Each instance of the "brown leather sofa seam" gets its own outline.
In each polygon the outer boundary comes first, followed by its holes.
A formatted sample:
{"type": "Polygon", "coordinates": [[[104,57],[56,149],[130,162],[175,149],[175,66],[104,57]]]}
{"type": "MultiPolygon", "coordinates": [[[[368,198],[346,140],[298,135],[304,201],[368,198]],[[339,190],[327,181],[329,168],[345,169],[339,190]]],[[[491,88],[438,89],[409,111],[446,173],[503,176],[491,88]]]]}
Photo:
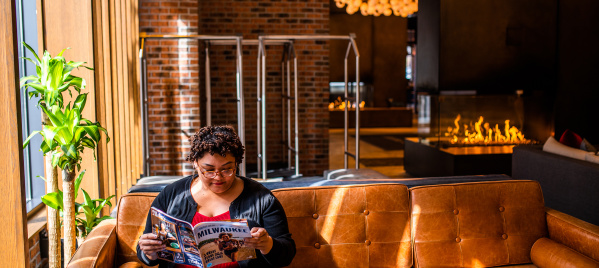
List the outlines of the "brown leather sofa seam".
{"type": "Polygon", "coordinates": [[[313,186],[305,187],[280,188],[272,191],[275,192],[295,191],[300,190],[309,190],[313,191],[317,189],[328,189],[349,188],[356,188],[356,186],[359,186],[360,188],[364,188],[368,186],[376,186],[395,185],[399,185],[406,186],[400,183],[374,183],[372,184],[348,185],[333,185],[321,186],[311,187],[313,186]]]}
{"type": "Polygon", "coordinates": [[[540,189],[540,185],[538,182],[531,180],[504,180],[502,181],[487,181],[471,182],[453,183],[441,184],[429,185],[417,186],[409,189],[409,191],[424,188],[440,187],[453,186],[471,185],[478,184],[502,184],[506,183],[523,182],[536,182],[537,185],[540,189]]]}

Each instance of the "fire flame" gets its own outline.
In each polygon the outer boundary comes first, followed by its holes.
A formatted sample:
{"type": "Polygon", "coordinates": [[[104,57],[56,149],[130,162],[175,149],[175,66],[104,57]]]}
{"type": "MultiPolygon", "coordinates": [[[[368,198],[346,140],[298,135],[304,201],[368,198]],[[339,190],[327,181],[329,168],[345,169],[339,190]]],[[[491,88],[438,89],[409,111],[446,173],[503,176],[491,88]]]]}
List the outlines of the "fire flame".
{"type": "Polygon", "coordinates": [[[451,137],[450,143],[455,144],[482,144],[487,145],[520,144],[528,144],[534,142],[528,139],[525,139],[523,133],[514,126],[510,126],[510,120],[506,120],[503,129],[503,133],[498,123],[492,129],[489,123],[484,122],[484,117],[480,116],[478,121],[473,124],[464,124],[462,129],[460,125],[461,115],[458,114],[454,122],[454,127],[449,126],[444,136],[451,137]]]}
{"type": "MultiPolygon", "coordinates": [[[[346,102],[341,99],[341,97],[338,97],[335,101],[330,103],[328,107],[330,109],[328,110],[333,110],[337,109],[340,110],[344,110],[346,105],[346,102]]],[[[360,108],[364,108],[365,107],[365,103],[366,102],[362,101],[359,106],[360,108]]],[[[354,103],[352,104],[351,104],[350,108],[355,108],[355,103],[354,103]]]]}

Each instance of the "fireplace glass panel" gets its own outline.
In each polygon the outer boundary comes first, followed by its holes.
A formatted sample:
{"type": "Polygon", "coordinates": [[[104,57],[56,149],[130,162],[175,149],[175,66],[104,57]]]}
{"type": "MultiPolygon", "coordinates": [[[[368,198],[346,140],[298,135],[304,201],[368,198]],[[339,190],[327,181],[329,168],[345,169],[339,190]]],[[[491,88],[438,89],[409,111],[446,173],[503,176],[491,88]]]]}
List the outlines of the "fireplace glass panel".
{"type": "Polygon", "coordinates": [[[420,136],[430,142],[452,147],[458,146],[475,146],[508,145],[532,143],[521,131],[524,124],[524,106],[522,97],[518,95],[462,95],[458,94],[452,95],[443,95],[428,95],[420,96],[421,112],[423,114],[421,122],[428,123],[430,128],[430,133],[420,136]]]}

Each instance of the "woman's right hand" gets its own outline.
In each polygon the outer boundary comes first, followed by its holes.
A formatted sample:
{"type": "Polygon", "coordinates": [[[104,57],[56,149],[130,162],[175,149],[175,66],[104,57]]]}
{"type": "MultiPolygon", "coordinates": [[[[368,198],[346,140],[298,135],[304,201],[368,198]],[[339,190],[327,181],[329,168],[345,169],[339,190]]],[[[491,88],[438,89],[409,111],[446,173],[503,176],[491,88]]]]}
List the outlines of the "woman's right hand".
{"type": "Polygon", "coordinates": [[[141,236],[139,241],[138,243],[140,247],[140,250],[145,254],[148,259],[152,260],[156,260],[158,256],[157,257],[157,252],[161,251],[166,249],[166,245],[164,245],[162,240],[158,239],[158,236],[152,233],[146,233],[141,236]]]}

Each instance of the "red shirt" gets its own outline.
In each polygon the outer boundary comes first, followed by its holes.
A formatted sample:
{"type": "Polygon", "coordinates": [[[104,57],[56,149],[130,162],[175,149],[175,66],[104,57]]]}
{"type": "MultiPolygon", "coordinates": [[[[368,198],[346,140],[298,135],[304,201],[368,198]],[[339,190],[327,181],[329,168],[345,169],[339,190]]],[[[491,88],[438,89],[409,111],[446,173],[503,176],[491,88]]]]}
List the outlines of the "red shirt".
{"type": "MultiPolygon", "coordinates": [[[[231,219],[229,211],[228,211],[224,213],[213,217],[208,217],[196,212],[192,221],[192,226],[194,226],[199,223],[201,222],[226,220],[231,219]]],[[[230,262],[229,263],[225,263],[218,265],[212,267],[214,268],[238,268],[240,267],[238,263],[236,262],[230,262]]],[[[181,264],[176,264],[175,267],[178,268],[196,268],[196,266],[185,265],[181,264]]]]}

